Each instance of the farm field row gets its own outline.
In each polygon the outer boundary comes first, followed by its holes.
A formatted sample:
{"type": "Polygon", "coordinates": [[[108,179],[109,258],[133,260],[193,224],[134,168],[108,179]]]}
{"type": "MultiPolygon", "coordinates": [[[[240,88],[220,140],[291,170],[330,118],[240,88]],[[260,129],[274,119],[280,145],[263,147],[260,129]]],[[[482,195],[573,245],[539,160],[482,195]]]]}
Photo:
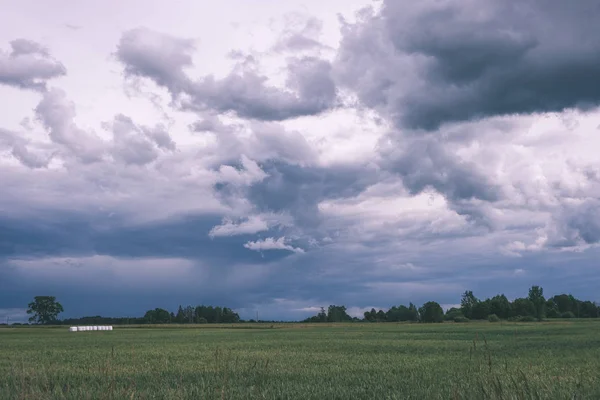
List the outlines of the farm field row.
{"type": "Polygon", "coordinates": [[[480,399],[596,399],[600,398],[600,320],[577,320],[542,323],[392,324],[255,324],[149,327],[115,327],[114,331],[72,333],[65,327],[53,328],[25,327],[0,329],[0,399],[102,399],[106,398],[173,399],[189,398],[224,399],[442,399],[457,398],[480,399]]]}

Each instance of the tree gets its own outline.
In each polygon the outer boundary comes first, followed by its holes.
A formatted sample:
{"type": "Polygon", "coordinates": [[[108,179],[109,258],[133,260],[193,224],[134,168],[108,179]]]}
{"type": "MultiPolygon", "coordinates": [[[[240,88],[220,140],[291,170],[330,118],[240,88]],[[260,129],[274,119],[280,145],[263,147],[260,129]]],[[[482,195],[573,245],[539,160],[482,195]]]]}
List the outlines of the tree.
{"type": "Polygon", "coordinates": [[[444,317],[444,313],[442,307],[436,302],[431,301],[426,303],[420,308],[419,313],[420,311],[421,322],[429,323],[438,322],[443,322],[444,317]]]}
{"type": "Polygon", "coordinates": [[[532,286],[529,291],[528,299],[534,304],[535,310],[535,316],[538,320],[542,320],[545,316],[545,305],[546,301],[543,295],[543,288],[536,286],[532,286]]]}
{"type": "Polygon", "coordinates": [[[29,319],[30,322],[41,324],[48,324],[57,321],[58,314],[64,311],[63,306],[58,302],[54,296],[35,296],[33,302],[29,303],[28,306],[27,314],[34,314],[29,319]]]}
{"type": "Polygon", "coordinates": [[[473,307],[471,313],[472,311],[472,317],[473,319],[482,320],[489,318],[488,317],[491,313],[491,302],[488,298],[484,301],[478,301],[473,307]]]}
{"type": "Polygon", "coordinates": [[[318,322],[326,322],[327,320],[327,314],[324,308],[325,307],[321,307],[320,311],[317,316],[318,322]]]}
{"type": "Polygon", "coordinates": [[[494,314],[498,316],[498,317],[502,319],[506,319],[510,316],[511,308],[510,302],[504,294],[500,294],[502,295],[497,295],[493,297],[490,301],[490,314],[494,314]]]}
{"type": "Polygon", "coordinates": [[[410,304],[409,302],[408,313],[408,321],[418,321],[419,317],[419,312],[416,306],[411,302],[410,304]]]}
{"type": "Polygon", "coordinates": [[[526,298],[518,298],[513,301],[512,306],[512,316],[535,316],[536,310],[535,305],[530,299],[526,298]]]}
{"type": "Polygon", "coordinates": [[[579,305],[579,316],[577,317],[584,318],[597,318],[598,316],[598,309],[596,305],[592,302],[590,301],[578,301],[579,305]]]}
{"type": "MultiPolygon", "coordinates": [[[[399,307],[393,306],[386,312],[386,321],[391,322],[399,322],[402,314],[399,307]]],[[[407,308],[403,306],[399,306],[405,308],[407,308]]]]}
{"type": "Polygon", "coordinates": [[[240,321],[240,318],[238,314],[231,309],[227,307],[223,308],[222,318],[222,322],[225,323],[236,323],[240,321]]]}
{"type": "Polygon", "coordinates": [[[385,316],[386,321],[391,322],[395,322],[406,321],[410,320],[409,314],[410,314],[409,308],[403,305],[398,306],[394,306],[389,309],[386,313],[386,318],[385,316]]]}
{"type": "Polygon", "coordinates": [[[179,305],[177,313],[175,317],[175,322],[179,324],[185,323],[186,321],[185,314],[183,309],[181,305],[179,305]]]}
{"type": "Polygon", "coordinates": [[[373,308],[369,311],[364,312],[364,319],[369,322],[376,322],[377,320],[377,311],[373,308]]]}
{"type": "Polygon", "coordinates": [[[551,307],[557,309],[558,313],[572,312],[576,310],[576,301],[572,295],[560,294],[561,295],[556,295],[549,299],[556,307],[551,307]]]}
{"type": "Polygon", "coordinates": [[[194,321],[194,307],[192,306],[187,306],[183,309],[183,313],[185,320],[185,322],[189,323],[193,323],[194,321]]]}
{"type": "Polygon", "coordinates": [[[347,311],[345,306],[330,305],[328,308],[327,317],[327,322],[344,322],[351,321],[352,317],[347,314],[347,311]]]}
{"type": "Polygon", "coordinates": [[[324,308],[325,307],[321,307],[319,312],[318,314],[308,318],[303,321],[305,322],[327,322],[328,315],[324,308]]]}
{"type": "Polygon", "coordinates": [[[154,324],[165,324],[170,322],[171,318],[171,314],[167,310],[159,308],[155,308],[157,309],[147,311],[144,316],[145,323],[154,324]]]}
{"type": "Polygon", "coordinates": [[[473,309],[479,301],[474,295],[472,291],[465,291],[462,296],[461,301],[461,309],[464,316],[470,319],[473,318],[473,309]]]}

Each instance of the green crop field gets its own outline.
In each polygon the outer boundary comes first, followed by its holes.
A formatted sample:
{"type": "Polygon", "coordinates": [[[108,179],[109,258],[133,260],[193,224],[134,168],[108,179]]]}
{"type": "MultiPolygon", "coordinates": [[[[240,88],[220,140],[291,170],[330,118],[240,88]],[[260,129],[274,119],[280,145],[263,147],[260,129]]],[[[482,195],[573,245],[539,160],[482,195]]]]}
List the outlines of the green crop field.
{"type": "Polygon", "coordinates": [[[600,321],[579,320],[540,323],[394,324],[317,324],[204,326],[134,328],[115,327],[113,332],[68,332],[68,328],[0,328],[0,399],[185,399],[535,399],[600,399],[600,321]]]}

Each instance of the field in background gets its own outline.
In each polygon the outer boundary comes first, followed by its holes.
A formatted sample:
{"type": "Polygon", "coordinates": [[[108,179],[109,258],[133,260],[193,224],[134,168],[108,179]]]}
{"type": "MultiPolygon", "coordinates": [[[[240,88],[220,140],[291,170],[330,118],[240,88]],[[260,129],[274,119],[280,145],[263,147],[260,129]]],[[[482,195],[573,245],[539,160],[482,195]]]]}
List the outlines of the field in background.
{"type": "Polygon", "coordinates": [[[0,399],[152,399],[253,399],[549,399],[600,399],[600,320],[578,320],[541,323],[395,324],[253,324],[150,327],[116,327],[112,332],[68,332],[68,327],[50,328],[0,328],[0,399]]]}

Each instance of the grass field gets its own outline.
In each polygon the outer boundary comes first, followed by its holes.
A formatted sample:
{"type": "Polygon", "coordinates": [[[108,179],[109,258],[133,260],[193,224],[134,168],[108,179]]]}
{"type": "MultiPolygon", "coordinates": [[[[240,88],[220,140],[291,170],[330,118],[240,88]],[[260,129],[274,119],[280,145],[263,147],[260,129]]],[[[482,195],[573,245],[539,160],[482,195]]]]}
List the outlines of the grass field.
{"type": "Polygon", "coordinates": [[[579,321],[540,323],[396,324],[274,325],[196,326],[192,327],[132,328],[117,327],[111,332],[68,332],[67,328],[0,328],[0,399],[153,399],[431,399],[600,399],[600,321],[579,321]]]}

